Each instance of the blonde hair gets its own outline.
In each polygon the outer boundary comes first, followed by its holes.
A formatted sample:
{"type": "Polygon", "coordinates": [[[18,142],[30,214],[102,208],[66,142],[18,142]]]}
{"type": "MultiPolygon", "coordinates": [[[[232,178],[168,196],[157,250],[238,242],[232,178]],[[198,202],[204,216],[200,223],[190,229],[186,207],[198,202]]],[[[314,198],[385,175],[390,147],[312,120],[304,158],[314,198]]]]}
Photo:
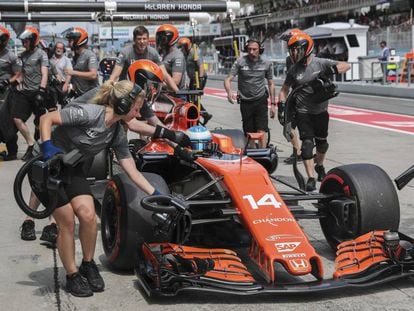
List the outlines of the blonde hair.
{"type": "Polygon", "coordinates": [[[111,80],[107,80],[101,87],[97,93],[94,97],[91,102],[98,105],[113,107],[113,103],[116,99],[125,98],[130,94],[133,89],[134,84],[130,81],[126,80],[119,81],[115,83],[111,80]]]}

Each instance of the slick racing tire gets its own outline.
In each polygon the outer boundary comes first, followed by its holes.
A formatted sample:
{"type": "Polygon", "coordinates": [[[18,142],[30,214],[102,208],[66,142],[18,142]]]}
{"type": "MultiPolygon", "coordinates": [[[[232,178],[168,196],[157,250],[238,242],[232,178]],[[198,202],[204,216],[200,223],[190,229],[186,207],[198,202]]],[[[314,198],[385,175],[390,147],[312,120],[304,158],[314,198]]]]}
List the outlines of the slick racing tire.
{"type": "MultiPolygon", "coordinates": [[[[152,219],[152,212],[145,210],[140,204],[142,197],[148,196],[131,181],[125,173],[122,173],[114,176],[108,183],[102,204],[101,217],[101,234],[103,246],[109,265],[116,270],[132,270],[137,263],[139,250],[143,242],[153,242],[166,241],[167,237],[157,233],[155,229],[156,224],[152,219]]],[[[165,195],[170,193],[167,185],[163,179],[158,175],[150,173],[143,173],[147,180],[158,190],[165,195]]]]}
{"type": "Polygon", "coordinates": [[[236,148],[242,148],[244,149],[246,147],[247,141],[246,137],[242,131],[238,129],[216,129],[210,132],[220,134],[222,134],[232,138],[233,146],[236,148]]]}
{"type": "Polygon", "coordinates": [[[354,239],[361,235],[374,230],[386,230],[397,231],[399,226],[400,214],[399,200],[393,184],[386,172],[378,166],[370,164],[350,164],[331,169],[321,183],[320,193],[327,194],[336,194],[343,195],[350,198],[350,203],[342,207],[333,200],[329,202],[321,202],[326,208],[326,217],[320,218],[320,223],[324,234],[331,247],[336,251],[336,246],[343,241],[354,239]]]}

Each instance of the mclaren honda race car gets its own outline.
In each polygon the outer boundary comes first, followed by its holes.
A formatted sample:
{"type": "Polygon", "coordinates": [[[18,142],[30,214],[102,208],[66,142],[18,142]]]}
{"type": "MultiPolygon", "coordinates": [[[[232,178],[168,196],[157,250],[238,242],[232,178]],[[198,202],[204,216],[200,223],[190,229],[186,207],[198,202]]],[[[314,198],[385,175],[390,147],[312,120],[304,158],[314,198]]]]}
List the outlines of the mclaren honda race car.
{"type": "Polygon", "coordinates": [[[400,214],[398,196],[390,178],[380,167],[369,164],[344,165],[330,170],[322,182],[318,193],[309,193],[303,190],[303,182],[294,162],[295,174],[299,187],[271,174],[277,166],[277,156],[274,148],[248,149],[243,133],[237,130],[210,131],[197,125],[199,114],[197,107],[189,102],[175,105],[170,116],[170,127],[179,130],[195,131],[197,135],[192,136],[192,159],[182,158],[167,141],[155,139],[145,144],[131,144],[137,166],[162,195],[147,196],[131,182],[123,172],[110,178],[106,187],[101,209],[101,230],[103,246],[109,263],[114,269],[126,270],[134,269],[140,284],[148,295],[175,295],[182,291],[198,290],[242,295],[264,293],[294,293],[327,290],[355,286],[367,286],[413,275],[414,265],[413,239],[398,231],[400,214]],[[325,279],[322,259],[310,242],[306,234],[298,223],[299,219],[317,219],[328,243],[336,253],[336,269],[331,278],[325,279]],[[315,208],[305,208],[303,202],[312,202],[315,208]]]}

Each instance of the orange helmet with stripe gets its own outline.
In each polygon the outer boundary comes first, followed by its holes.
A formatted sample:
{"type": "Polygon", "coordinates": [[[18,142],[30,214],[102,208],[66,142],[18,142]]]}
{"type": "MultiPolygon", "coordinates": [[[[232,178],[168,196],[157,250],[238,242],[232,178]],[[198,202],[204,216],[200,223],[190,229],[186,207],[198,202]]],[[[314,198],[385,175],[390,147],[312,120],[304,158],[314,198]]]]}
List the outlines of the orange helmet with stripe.
{"type": "Polygon", "coordinates": [[[307,34],[303,32],[302,32],[295,35],[294,35],[289,39],[288,44],[289,54],[291,58],[293,63],[296,63],[304,61],[312,54],[314,47],[314,43],[312,38],[307,34]]]}
{"type": "Polygon", "coordinates": [[[2,49],[6,47],[10,38],[10,33],[8,29],[2,26],[0,26],[0,48],[2,49]]]}
{"type": "Polygon", "coordinates": [[[186,37],[182,37],[178,40],[178,44],[183,50],[184,48],[185,53],[188,54],[190,52],[192,44],[190,39],[186,37]]]}
{"type": "Polygon", "coordinates": [[[65,36],[69,41],[69,39],[73,39],[74,40],[73,45],[74,48],[77,48],[87,44],[88,40],[88,33],[84,28],[78,27],[73,27],[67,31],[65,36]]]}
{"type": "Polygon", "coordinates": [[[179,33],[176,27],[170,24],[164,24],[159,27],[156,32],[156,45],[158,50],[166,52],[172,46],[176,43],[177,43],[179,37],[179,33]]]}
{"type": "Polygon", "coordinates": [[[38,30],[35,27],[29,26],[27,27],[26,27],[24,31],[19,35],[19,39],[23,41],[24,41],[28,40],[30,43],[30,49],[34,49],[39,43],[40,37],[38,30]]]}

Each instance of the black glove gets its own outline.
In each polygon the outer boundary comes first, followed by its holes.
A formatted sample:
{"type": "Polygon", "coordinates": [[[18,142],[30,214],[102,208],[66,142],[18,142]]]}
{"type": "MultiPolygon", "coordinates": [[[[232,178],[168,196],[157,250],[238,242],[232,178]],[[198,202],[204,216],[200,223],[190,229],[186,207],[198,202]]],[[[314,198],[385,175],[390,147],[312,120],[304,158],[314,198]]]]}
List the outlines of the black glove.
{"type": "Polygon", "coordinates": [[[278,118],[279,122],[283,127],[284,125],[285,109],[286,104],[285,103],[285,102],[280,101],[277,103],[278,109],[278,118]]]}
{"type": "Polygon", "coordinates": [[[5,92],[10,84],[10,82],[7,78],[6,80],[3,80],[0,84],[0,93],[1,93],[5,92]]]}
{"type": "Polygon", "coordinates": [[[34,98],[35,105],[40,108],[43,107],[45,99],[46,99],[46,89],[42,87],[40,87],[37,93],[34,98]]]}
{"type": "Polygon", "coordinates": [[[205,75],[201,77],[200,78],[200,88],[198,89],[203,90],[205,88],[207,81],[208,77],[209,76],[205,75]]]}
{"type": "Polygon", "coordinates": [[[320,76],[326,77],[330,77],[330,76],[339,74],[338,70],[336,65],[332,65],[328,67],[325,70],[321,71],[320,76]]]}
{"type": "Polygon", "coordinates": [[[181,147],[182,146],[177,145],[174,149],[174,155],[180,158],[185,161],[189,162],[193,162],[195,159],[195,157],[193,153],[189,150],[181,147]]]}
{"type": "Polygon", "coordinates": [[[164,138],[168,139],[173,142],[175,142],[181,146],[185,147],[191,145],[191,142],[189,138],[185,133],[178,131],[176,132],[168,129],[157,124],[153,138],[164,138]]]}

